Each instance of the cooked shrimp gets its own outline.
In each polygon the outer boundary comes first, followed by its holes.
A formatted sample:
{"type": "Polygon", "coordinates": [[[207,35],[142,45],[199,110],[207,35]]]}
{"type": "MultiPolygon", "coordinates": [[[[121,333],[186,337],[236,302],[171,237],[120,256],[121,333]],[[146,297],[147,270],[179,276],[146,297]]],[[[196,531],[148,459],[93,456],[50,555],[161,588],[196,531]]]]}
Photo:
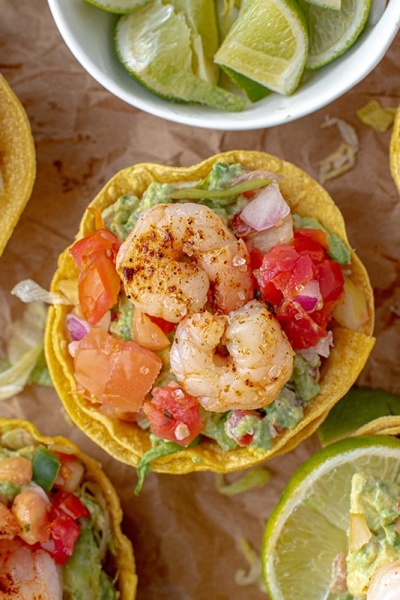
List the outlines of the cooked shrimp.
{"type": "Polygon", "coordinates": [[[243,241],[236,239],[217,214],[206,206],[190,203],[178,204],[162,204],[154,206],[142,213],[135,227],[121,246],[117,256],[116,265],[127,295],[135,306],[144,313],[176,323],[189,313],[200,311],[210,299],[215,307],[225,313],[240,307],[253,297],[253,287],[247,247],[243,241]]]}
{"type": "Polygon", "coordinates": [[[21,526],[12,512],[4,503],[0,502],[0,540],[5,539],[11,540],[17,535],[21,532],[21,526]]]}
{"type": "Polygon", "coordinates": [[[178,324],[175,338],[170,353],[171,369],[178,381],[187,392],[196,397],[205,409],[216,412],[222,412],[235,409],[256,409],[270,404],[277,396],[292,374],[294,352],[278,322],[262,303],[252,300],[242,307],[226,315],[214,315],[208,312],[197,313],[189,315],[178,324]],[[217,352],[221,345],[226,347],[228,355],[217,352]]]}
{"type": "Polygon", "coordinates": [[[397,600],[400,596],[400,560],[398,560],[382,566],[373,574],[367,594],[367,600],[397,600]]]}
{"type": "Polygon", "coordinates": [[[2,600],[61,600],[63,592],[61,572],[48,552],[42,549],[34,550],[16,537],[14,540],[0,540],[0,587],[2,600]]]}

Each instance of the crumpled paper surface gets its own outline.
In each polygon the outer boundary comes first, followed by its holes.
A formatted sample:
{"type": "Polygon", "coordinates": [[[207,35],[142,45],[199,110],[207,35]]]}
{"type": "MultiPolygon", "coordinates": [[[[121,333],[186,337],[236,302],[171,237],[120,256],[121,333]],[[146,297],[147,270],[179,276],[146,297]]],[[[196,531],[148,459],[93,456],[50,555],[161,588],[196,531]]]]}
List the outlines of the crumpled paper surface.
{"type": "MultiPolygon", "coordinates": [[[[386,108],[400,105],[400,33],[396,37],[385,57],[369,76],[340,99],[312,115],[275,128],[245,132],[227,132],[204,130],[167,122],[130,107],[99,86],[76,61],[59,35],[45,0],[12,3],[0,0],[0,70],[21,100],[30,120],[37,151],[37,178],[31,198],[0,260],[0,291],[2,303],[0,322],[0,351],[4,351],[8,323],[21,312],[21,302],[9,293],[16,283],[30,277],[47,289],[59,254],[73,238],[86,205],[117,170],[138,162],[148,161],[187,166],[223,150],[244,149],[266,151],[293,162],[317,179],[321,162],[343,142],[337,126],[322,127],[327,117],[342,119],[354,127],[360,144],[353,169],[324,184],[346,217],[349,239],[369,271],[376,299],[376,345],[358,381],[362,384],[400,394],[400,199],[389,170],[389,148],[391,129],[381,133],[362,123],[355,112],[371,100],[378,100],[386,108]]],[[[259,553],[264,525],[286,482],[297,466],[320,446],[316,435],[291,452],[265,464],[271,475],[265,486],[230,497],[217,492],[214,473],[174,476],[150,474],[139,496],[133,492],[137,480],[135,470],[110,458],[69,422],[53,389],[30,385],[20,395],[0,403],[0,415],[30,418],[45,435],[64,434],[102,462],[103,467],[119,492],[125,516],[124,531],[132,540],[139,574],[137,600],[222,600],[234,598],[256,600],[268,597],[257,584],[239,585],[234,577],[241,571],[245,581],[250,567],[239,542],[245,540],[259,553]]]]}

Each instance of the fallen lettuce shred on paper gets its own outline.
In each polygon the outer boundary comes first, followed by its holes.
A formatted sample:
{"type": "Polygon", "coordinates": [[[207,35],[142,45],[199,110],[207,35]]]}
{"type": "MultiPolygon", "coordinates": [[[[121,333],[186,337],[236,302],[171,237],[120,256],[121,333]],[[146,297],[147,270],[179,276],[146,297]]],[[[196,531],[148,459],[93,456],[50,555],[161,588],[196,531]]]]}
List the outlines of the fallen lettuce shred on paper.
{"type": "Polygon", "coordinates": [[[264,486],[268,481],[270,477],[270,472],[263,467],[255,467],[248,470],[236,480],[230,483],[226,483],[224,475],[221,473],[217,473],[215,477],[216,489],[221,494],[231,496],[256,488],[264,487],[264,486]]]}
{"type": "Polygon", "coordinates": [[[329,155],[320,162],[319,181],[322,185],[332,179],[340,176],[352,169],[355,165],[356,161],[356,157],[359,150],[359,142],[357,134],[353,126],[342,119],[335,117],[331,117],[327,116],[321,127],[324,128],[336,125],[338,129],[343,141],[336,150],[329,155]]]}
{"type": "Polygon", "coordinates": [[[42,385],[51,385],[51,381],[44,358],[44,345],[43,340],[47,309],[44,303],[39,301],[34,301],[27,305],[21,317],[8,325],[9,332],[7,340],[6,357],[0,361],[0,400],[4,400],[20,393],[28,383],[38,383],[42,385]]]}

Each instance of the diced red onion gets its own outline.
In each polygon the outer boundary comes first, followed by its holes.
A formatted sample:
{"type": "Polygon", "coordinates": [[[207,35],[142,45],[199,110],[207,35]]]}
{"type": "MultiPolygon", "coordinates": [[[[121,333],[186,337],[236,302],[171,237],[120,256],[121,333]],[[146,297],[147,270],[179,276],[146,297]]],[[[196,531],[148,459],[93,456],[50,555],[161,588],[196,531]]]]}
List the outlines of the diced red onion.
{"type": "Polygon", "coordinates": [[[264,188],[262,188],[255,198],[250,201],[243,209],[240,214],[241,218],[256,231],[261,231],[279,224],[290,212],[290,208],[281,194],[279,186],[275,181],[264,188]]]}
{"type": "Polygon", "coordinates": [[[69,313],[66,318],[67,325],[67,329],[71,340],[74,341],[79,341],[89,332],[91,327],[87,321],[79,318],[73,313],[69,313]]]}
{"type": "Polygon", "coordinates": [[[294,301],[298,302],[307,313],[313,312],[318,306],[322,299],[320,291],[319,284],[316,280],[312,280],[308,282],[294,299],[294,301]]]}

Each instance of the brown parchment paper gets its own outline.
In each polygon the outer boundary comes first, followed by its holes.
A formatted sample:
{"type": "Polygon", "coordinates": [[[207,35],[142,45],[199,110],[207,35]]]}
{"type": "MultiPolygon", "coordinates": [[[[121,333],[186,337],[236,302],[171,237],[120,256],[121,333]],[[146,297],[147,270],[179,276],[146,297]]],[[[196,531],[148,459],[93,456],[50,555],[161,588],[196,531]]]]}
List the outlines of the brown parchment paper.
{"type": "MultiPolygon", "coordinates": [[[[21,100],[30,120],[37,152],[37,176],[32,196],[0,260],[0,351],[7,337],[7,323],[18,316],[22,304],[9,293],[17,282],[28,277],[48,288],[58,255],[73,238],[86,205],[116,171],[137,162],[149,161],[188,166],[220,151],[236,149],[262,150],[289,160],[318,178],[320,161],[336,149],[342,140],[336,126],[321,128],[326,116],[341,118],[354,127],[360,142],[356,165],[351,171],[324,184],[345,216],[350,241],[368,269],[375,294],[377,342],[359,383],[400,394],[400,199],[389,171],[390,129],[382,134],[361,123],[355,111],[371,100],[379,100],[386,108],[400,105],[400,33],[384,58],[368,77],[340,99],[312,115],[272,129],[243,132],[209,131],[166,122],[130,107],[99,86],[74,59],[58,33],[45,0],[30,2],[0,0],[0,70],[21,100]]],[[[239,586],[234,579],[237,570],[248,570],[248,563],[238,542],[245,538],[258,554],[265,522],[293,470],[320,446],[315,435],[290,453],[271,460],[265,465],[272,475],[265,487],[226,497],[216,491],[214,474],[207,473],[173,476],[150,474],[139,496],[135,496],[136,470],[115,462],[68,422],[53,389],[30,385],[20,395],[0,403],[0,415],[30,418],[45,435],[64,434],[102,462],[104,469],[119,492],[125,516],[124,530],[134,545],[138,575],[138,600],[216,600],[235,599],[257,600],[268,597],[257,585],[239,586]]]]}

